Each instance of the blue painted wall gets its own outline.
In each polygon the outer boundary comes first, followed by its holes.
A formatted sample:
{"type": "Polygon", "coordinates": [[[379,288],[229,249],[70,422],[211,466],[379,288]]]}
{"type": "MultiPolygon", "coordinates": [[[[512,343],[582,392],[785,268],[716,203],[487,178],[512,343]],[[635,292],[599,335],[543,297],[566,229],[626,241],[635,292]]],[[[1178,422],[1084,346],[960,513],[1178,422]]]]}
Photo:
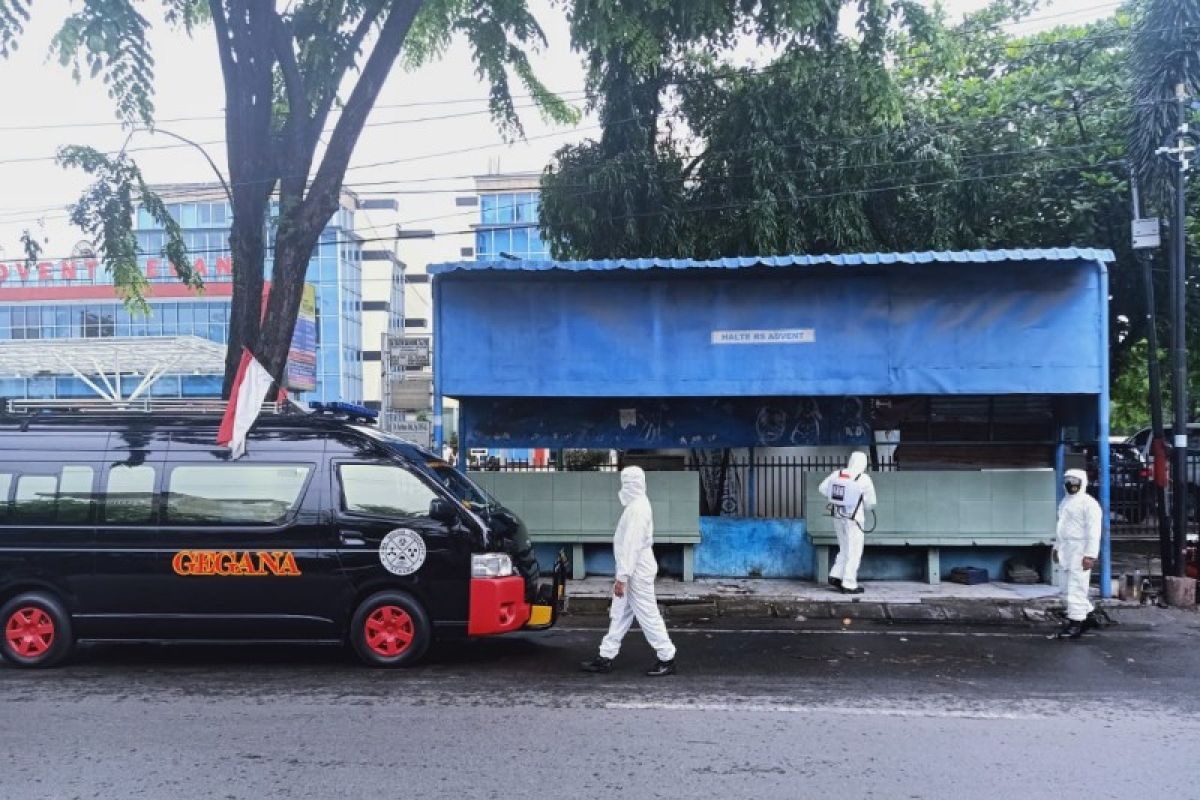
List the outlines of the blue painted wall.
{"type": "Polygon", "coordinates": [[[695,552],[695,573],[697,577],[813,578],[815,572],[815,550],[807,534],[805,521],[801,519],[748,519],[717,517],[700,517],[701,541],[695,552]]]}

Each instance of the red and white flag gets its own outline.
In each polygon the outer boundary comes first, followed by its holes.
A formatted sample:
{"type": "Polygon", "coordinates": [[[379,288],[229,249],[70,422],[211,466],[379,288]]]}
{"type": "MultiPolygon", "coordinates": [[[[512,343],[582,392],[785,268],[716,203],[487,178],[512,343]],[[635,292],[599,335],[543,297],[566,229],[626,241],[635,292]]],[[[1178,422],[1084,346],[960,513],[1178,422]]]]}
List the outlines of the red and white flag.
{"type": "Polygon", "coordinates": [[[231,459],[238,459],[244,454],[247,434],[260,412],[264,401],[273,381],[270,375],[248,349],[244,349],[241,361],[217,435],[217,445],[231,447],[231,459]]]}

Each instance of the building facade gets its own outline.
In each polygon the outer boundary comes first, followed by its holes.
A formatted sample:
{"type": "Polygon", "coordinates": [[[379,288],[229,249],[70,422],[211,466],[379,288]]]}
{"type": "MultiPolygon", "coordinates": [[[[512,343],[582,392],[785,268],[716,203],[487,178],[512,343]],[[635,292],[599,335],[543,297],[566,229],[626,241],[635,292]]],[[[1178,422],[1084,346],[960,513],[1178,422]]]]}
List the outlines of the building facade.
{"type": "MultiPolygon", "coordinates": [[[[232,291],[232,265],[229,253],[230,208],[219,188],[201,184],[158,188],[180,228],[192,260],[205,285],[201,293],[183,287],[163,255],[165,231],[142,209],[134,222],[140,252],[139,267],[149,283],[146,313],[127,307],[117,293],[111,276],[92,254],[77,252],[78,258],[36,263],[8,262],[0,264],[0,396],[10,399],[74,399],[111,396],[127,399],[130,395],[184,398],[220,397],[232,291]]],[[[299,399],[363,401],[361,241],[354,231],[355,197],[346,193],[341,208],[330,221],[309,264],[307,280],[315,286],[316,299],[317,388],[299,399]]]]}

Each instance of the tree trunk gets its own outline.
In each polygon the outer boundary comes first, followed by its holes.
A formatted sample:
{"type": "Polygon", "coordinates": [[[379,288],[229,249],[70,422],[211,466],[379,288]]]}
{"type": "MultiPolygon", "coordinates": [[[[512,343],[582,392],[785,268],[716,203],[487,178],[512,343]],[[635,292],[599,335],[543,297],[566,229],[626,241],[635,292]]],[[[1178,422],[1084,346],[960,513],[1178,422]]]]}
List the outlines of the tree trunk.
{"type": "Polygon", "coordinates": [[[278,387],[283,385],[290,347],[303,293],[305,272],[312,253],[317,244],[323,226],[314,234],[277,236],[271,286],[266,305],[265,319],[270,320],[270,324],[263,327],[259,334],[256,354],[263,365],[275,380],[278,387]]]}
{"type": "Polygon", "coordinates": [[[264,281],[263,277],[265,253],[264,230],[265,205],[238,198],[230,238],[233,268],[233,285],[225,368],[222,396],[228,399],[244,347],[256,352],[259,339],[264,281]]]}

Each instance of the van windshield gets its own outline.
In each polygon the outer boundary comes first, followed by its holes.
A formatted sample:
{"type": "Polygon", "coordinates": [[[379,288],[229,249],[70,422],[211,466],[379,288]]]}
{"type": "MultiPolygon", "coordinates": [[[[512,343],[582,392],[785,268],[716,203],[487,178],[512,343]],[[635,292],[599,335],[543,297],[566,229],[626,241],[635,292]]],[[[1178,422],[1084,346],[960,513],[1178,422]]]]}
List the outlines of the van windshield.
{"type": "Polygon", "coordinates": [[[495,505],[496,501],[480,487],[463,474],[446,462],[438,460],[430,460],[425,463],[428,468],[450,493],[466,506],[475,510],[485,510],[489,507],[495,505]]]}

